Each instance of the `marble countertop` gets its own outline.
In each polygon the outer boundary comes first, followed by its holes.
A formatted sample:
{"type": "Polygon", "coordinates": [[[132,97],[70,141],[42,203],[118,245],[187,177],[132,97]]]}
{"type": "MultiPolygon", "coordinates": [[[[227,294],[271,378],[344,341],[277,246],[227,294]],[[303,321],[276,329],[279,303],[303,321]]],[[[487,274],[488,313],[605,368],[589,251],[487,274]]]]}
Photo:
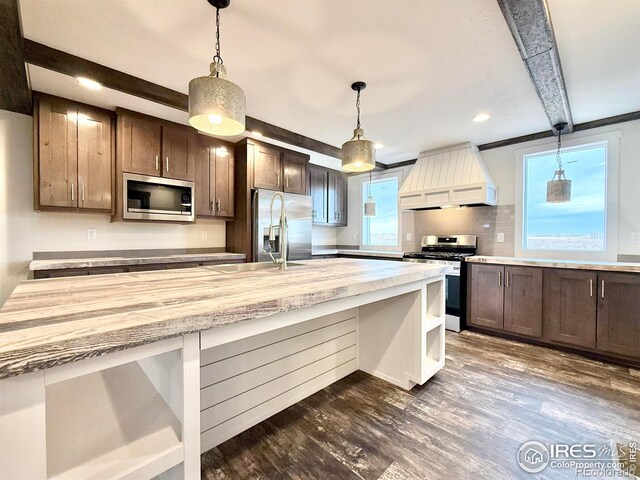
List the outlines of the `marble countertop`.
{"type": "Polygon", "coordinates": [[[0,311],[0,379],[31,372],[173,337],[267,316],[425,279],[447,273],[448,267],[402,262],[339,258],[300,261],[286,271],[270,270],[223,273],[215,270],[217,266],[207,266],[185,269],[73,277],[26,281],[19,284],[0,311]]]}
{"type": "Polygon", "coordinates": [[[314,248],[312,251],[312,255],[343,255],[360,256],[369,257],[392,258],[402,258],[405,252],[372,250],[352,249],[336,249],[314,248]]]}
{"type": "Polygon", "coordinates": [[[606,271],[619,272],[640,273],[640,263],[611,262],[570,260],[542,259],[524,258],[489,256],[475,256],[466,258],[466,262],[477,263],[497,264],[519,266],[524,266],[543,267],[606,271]]]}
{"type": "Polygon", "coordinates": [[[171,255],[126,257],[107,257],[85,258],[61,259],[34,260],[30,262],[30,271],[82,268],[109,267],[116,266],[157,264],[170,263],[195,262],[220,261],[243,260],[247,257],[243,254],[227,252],[218,252],[214,253],[184,254],[171,255]]]}

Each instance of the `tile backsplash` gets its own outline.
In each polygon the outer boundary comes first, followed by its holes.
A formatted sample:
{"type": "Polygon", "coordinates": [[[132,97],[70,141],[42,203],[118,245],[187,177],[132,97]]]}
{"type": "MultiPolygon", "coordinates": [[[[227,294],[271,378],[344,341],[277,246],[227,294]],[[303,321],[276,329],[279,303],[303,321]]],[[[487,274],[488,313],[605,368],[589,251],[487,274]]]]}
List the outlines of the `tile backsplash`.
{"type": "Polygon", "coordinates": [[[420,242],[423,235],[460,234],[472,234],[478,236],[478,254],[484,255],[507,256],[514,256],[515,250],[515,205],[499,205],[497,206],[488,206],[446,209],[438,209],[403,213],[403,231],[413,233],[411,241],[406,241],[406,233],[403,245],[403,251],[415,251],[420,249],[420,242]],[[497,233],[504,233],[504,242],[497,242],[497,233]]]}

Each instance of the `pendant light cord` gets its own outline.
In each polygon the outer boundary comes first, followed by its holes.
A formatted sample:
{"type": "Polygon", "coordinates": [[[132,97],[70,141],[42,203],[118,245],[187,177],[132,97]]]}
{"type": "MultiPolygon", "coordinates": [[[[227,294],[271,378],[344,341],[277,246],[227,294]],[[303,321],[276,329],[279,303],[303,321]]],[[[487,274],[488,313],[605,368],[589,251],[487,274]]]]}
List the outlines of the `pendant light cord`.
{"type": "MultiPolygon", "coordinates": [[[[360,113],[360,96],[361,90],[359,87],[357,90],[356,108],[357,110],[357,127],[355,128],[359,129],[361,128],[360,113]]],[[[357,135],[358,141],[360,138],[360,134],[357,135]]]]}
{"type": "Polygon", "coordinates": [[[372,172],[373,171],[369,170],[369,174],[370,178],[369,182],[368,195],[369,199],[371,196],[371,194],[372,172]]]}
{"type": "Polygon", "coordinates": [[[559,129],[558,132],[557,151],[556,156],[556,160],[558,164],[558,169],[562,171],[562,165],[560,152],[561,148],[561,143],[562,129],[559,129]]]}
{"type": "MultiPolygon", "coordinates": [[[[223,60],[221,56],[220,49],[221,51],[220,44],[220,9],[216,7],[216,39],[215,48],[216,52],[212,60],[216,63],[223,64],[223,60]]],[[[216,78],[219,74],[216,70],[216,78]]]]}

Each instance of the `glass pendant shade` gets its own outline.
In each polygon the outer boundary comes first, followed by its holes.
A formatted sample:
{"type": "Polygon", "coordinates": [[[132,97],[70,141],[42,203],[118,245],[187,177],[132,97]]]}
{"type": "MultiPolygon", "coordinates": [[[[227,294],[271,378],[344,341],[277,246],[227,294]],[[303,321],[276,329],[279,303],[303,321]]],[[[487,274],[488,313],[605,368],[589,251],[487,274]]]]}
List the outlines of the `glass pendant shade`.
{"type": "Polygon", "coordinates": [[[364,205],[364,216],[367,217],[375,217],[376,215],[376,205],[373,196],[369,195],[367,201],[364,205]]]}
{"type": "Polygon", "coordinates": [[[189,123],[198,130],[212,135],[227,136],[239,135],[245,131],[245,117],[246,99],[244,91],[235,84],[227,79],[226,69],[220,62],[212,62],[210,75],[196,78],[189,82],[189,123]]]}
{"type": "Polygon", "coordinates": [[[352,139],[346,142],[342,146],[342,169],[349,172],[363,172],[375,169],[375,143],[364,138],[364,130],[360,128],[356,128],[352,139]]]}
{"type": "Polygon", "coordinates": [[[562,203],[571,201],[571,180],[566,179],[564,170],[560,169],[555,172],[553,179],[547,182],[547,192],[546,203],[562,203]]]}

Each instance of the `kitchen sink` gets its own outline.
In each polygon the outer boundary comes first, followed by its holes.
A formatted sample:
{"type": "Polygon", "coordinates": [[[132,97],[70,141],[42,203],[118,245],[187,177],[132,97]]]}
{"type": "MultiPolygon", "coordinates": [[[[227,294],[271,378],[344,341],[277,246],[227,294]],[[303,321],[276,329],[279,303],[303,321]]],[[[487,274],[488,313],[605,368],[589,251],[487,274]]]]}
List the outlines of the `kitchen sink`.
{"type": "MultiPolygon", "coordinates": [[[[254,263],[244,263],[232,264],[215,266],[209,267],[213,270],[220,273],[230,273],[272,270],[279,270],[279,265],[269,262],[256,262],[254,263]]],[[[290,262],[288,262],[286,266],[291,267],[303,266],[305,264],[290,262]]]]}

